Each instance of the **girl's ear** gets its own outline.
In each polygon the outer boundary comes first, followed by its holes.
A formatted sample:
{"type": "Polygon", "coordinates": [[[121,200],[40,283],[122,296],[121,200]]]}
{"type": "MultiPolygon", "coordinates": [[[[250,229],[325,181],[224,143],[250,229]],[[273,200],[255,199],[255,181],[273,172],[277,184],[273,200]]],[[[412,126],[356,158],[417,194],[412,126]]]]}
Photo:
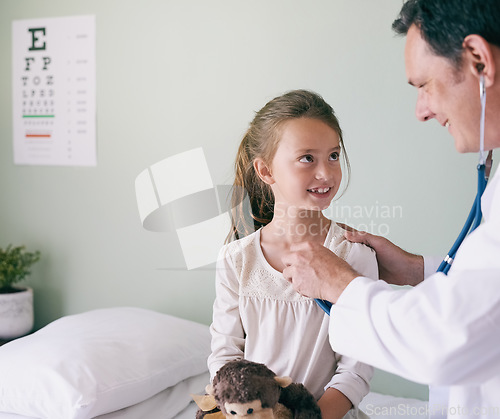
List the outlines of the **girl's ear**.
{"type": "Polygon", "coordinates": [[[475,34],[467,36],[464,40],[463,45],[466,55],[466,62],[473,74],[478,78],[482,73],[485,78],[485,83],[486,87],[490,87],[494,81],[496,69],[495,61],[491,47],[491,46],[482,36],[475,34]]]}
{"type": "Polygon", "coordinates": [[[270,169],[263,159],[259,158],[256,158],[253,163],[254,168],[257,174],[262,181],[269,185],[270,185],[276,182],[275,181],[273,177],[270,169]]]}

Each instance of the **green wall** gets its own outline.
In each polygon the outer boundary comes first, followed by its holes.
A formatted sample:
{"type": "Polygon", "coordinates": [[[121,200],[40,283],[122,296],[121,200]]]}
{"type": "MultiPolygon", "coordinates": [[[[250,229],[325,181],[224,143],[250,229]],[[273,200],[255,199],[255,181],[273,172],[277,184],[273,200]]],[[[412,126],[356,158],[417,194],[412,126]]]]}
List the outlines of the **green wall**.
{"type": "MultiPolygon", "coordinates": [[[[367,225],[411,251],[444,255],[462,223],[474,194],[475,156],[457,155],[447,131],[434,122],[422,125],[413,117],[416,93],[406,82],[403,59],[404,40],[393,36],[390,26],[402,3],[398,1],[346,0],[301,1],[297,0],[144,0],[0,0],[0,245],[23,244],[44,254],[28,283],[35,289],[36,327],[40,327],[61,316],[101,307],[140,306],[210,324],[214,290],[214,268],[186,270],[176,234],[147,232],[140,225],[133,182],[140,172],[163,158],[197,147],[203,147],[215,185],[231,183],[233,157],[252,114],[271,98],[290,89],[307,88],[321,93],[336,110],[345,134],[345,141],[352,167],[351,187],[330,212],[355,226],[367,225]],[[11,24],[12,20],[95,14],[97,25],[97,166],[91,168],[26,166],[13,165],[11,24]]],[[[426,388],[378,372],[375,390],[426,397],[426,388]]]]}

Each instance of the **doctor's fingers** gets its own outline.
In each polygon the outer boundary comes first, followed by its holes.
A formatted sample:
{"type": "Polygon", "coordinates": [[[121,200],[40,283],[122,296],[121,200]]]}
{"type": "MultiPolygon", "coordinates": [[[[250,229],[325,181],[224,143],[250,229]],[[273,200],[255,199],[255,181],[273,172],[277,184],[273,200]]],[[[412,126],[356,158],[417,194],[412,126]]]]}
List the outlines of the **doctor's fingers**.
{"type": "Polygon", "coordinates": [[[289,282],[293,284],[293,282],[295,270],[294,266],[290,265],[286,266],[285,267],[282,273],[284,278],[289,282]]]}
{"type": "Polygon", "coordinates": [[[376,248],[378,243],[380,243],[380,239],[384,239],[382,237],[373,235],[369,233],[364,231],[360,231],[353,229],[346,229],[344,236],[347,240],[351,242],[364,244],[372,248],[376,248]]]}
{"type": "Polygon", "coordinates": [[[298,292],[301,292],[296,288],[300,286],[301,280],[301,276],[297,273],[297,269],[295,265],[287,265],[283,270],[282,274],[283,274],[284,279],[291,283],[294,289],[298,292]]]}
{"type": "Polygon", "coordinates": [[[343,229],[349,232],[359,232],[358,230],[346,224],[342,223],[337,223],[337,225],[341,227],[343,229]]]}
{"type": "Polygon", "coordinates": [[[319,298],[321,292],[319,288],[315,283],[313,279],[312,282],[309,275],[307,266],[303,265],[291,265],[284,268],[283,273],[284,278],[291,283],[294,289],[300,294],[307,297],[314,298],[319,298]]]}
{"type": "Polygon", "coordinates": [[[290,250],[284,253],[281,259],[285,266],[308,263],[307,262],[311,256],[313,250],[311,244],[307,242],[296,244],[290,247],[290,250]]]}

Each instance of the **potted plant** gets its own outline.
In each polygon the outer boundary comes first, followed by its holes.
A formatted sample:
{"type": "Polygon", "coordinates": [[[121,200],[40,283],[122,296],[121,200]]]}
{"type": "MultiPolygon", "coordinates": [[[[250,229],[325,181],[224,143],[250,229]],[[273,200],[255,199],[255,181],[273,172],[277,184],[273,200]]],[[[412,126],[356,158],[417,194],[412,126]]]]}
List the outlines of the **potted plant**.
{"type": "Polygon", "coordinates": [[[30,269],[32,265],[40,259],[40,252],[27,252],[25,246],[20,246],[14,247],[10,244],[6,249],[0,248],[0,340],[6,340],[13,339],[24,335],[28,333],[32,330],[34,322],[33,305],[33,290],[29,287],[16,287],[15,284],[23,280],[31,273],[30,269]]]}

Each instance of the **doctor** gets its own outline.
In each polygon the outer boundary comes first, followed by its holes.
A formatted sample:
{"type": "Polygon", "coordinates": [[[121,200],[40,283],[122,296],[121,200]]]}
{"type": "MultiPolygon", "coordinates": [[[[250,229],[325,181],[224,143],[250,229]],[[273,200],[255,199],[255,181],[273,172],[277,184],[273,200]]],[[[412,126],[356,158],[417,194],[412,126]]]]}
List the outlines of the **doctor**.
{"type": "MultiPolygon", "coordinates": [[[[363,242],[375,249],[380,267],[380,275],[386,282],[363,277],[324,247],[310,242],[293,248],[282,260],[287,266],[283,273],[299,293],[337,303],[331,308],[330,343],[335,351],[412,380],[431,385],[430,416],[500,418],[500,170],[487,185],[482,201],[484,221],[463,243],[447,276],[435,272],[438,264],[406,252],[382,237],[356,232],[346,233],[348,240],[363,242]],[[415,287],[395,290],[388,283],[415,287]]],[[[408,82],[418,90],[416,117],[422,121],[433,119],[451,132],[458,152],[477,152],[479,148],[481,109],[479,91],[480,75],[484,76],[486,89],[485,150],[500,148],[500,0],[407,0],[393,25],[394,31],[406,35],[405,62],[408,82]]]]}

